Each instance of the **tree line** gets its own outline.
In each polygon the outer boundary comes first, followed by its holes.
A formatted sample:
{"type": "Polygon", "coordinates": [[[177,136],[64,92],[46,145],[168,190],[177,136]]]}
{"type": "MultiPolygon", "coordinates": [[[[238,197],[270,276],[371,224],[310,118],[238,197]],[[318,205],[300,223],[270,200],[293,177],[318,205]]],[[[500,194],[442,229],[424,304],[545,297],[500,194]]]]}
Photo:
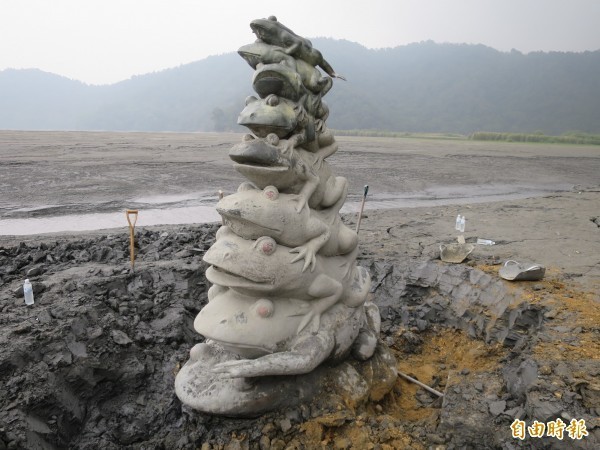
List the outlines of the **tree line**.
{"type": "MultiPolygon", "coordinates": [[[[335,69],[349,80],[335,80],[333,88],[325,98],[330,108],[329,127],[340,130],[382,130],[390,132],[458,134],[469,135],[477,132],[560,135],[574,130],[579,133],[600,135],[600,51],[578,53],[558,52],[523,54],[517,51],[501,52],[482,45],[418,43],[388,49],[372,50],[348,41],[318,38],[312,41],[335,69]]],[[[139,76],[112,85],[94,86],[35,70],[5,70],[0,73],[0,129],[38,129],[144,131],[243,131],[236,122],[247,95],[253,94],[251,86],[252,70],[236,53],[228,53],[166,70],[139,76]]]]}

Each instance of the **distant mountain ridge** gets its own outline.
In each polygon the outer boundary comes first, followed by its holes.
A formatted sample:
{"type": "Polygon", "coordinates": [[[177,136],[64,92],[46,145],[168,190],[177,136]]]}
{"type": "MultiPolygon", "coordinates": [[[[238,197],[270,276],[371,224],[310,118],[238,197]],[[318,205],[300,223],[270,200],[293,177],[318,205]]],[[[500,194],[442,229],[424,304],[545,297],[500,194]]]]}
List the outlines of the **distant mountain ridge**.
{"type": "MultiPolygon", "coordinates": [[[[333,88],[325,98],[330,107],[329,127],[337,129],[378,129],[391,131],[469,133],[481,131],[561,133],[574,130],[600,134],[600,51],[577,53],[552,52],[523,54],[516,51],[504,53],[482,45],[419,43],[387,49],[371,50],[350,41],[317,38],[312,41],[336,70],[347,78],[347,82],[335,80],[333,88]]],[[[235,53],[227,53],[162,71],[139,76],[112,85],[93,86],[34,69],[20,70],[8,69],[0,72],[0,129],[48,130],[178,131],[242,130],[236,124],[237,115],[243,109],[245,96],[253,94],[251,86],[252,69],[235,53]]]]}

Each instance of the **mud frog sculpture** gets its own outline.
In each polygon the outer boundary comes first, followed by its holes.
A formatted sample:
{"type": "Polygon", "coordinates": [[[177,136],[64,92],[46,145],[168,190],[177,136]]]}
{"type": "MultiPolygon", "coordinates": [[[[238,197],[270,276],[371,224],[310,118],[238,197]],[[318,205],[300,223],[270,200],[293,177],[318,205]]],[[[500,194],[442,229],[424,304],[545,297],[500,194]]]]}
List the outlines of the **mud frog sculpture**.
{"type": "MultiPolygon", "coordinates": [[[[281,297],[276,301],[245,296],[230,290],[226,290],[209,303],[196,318],[194,325],[196,331],[242,358],[218,364],[211,368],[212,372],[234,377],[251,377],[275,375],[293,375],[309,372],[326,360],[334,362],[345,358],[352,351],[354,357],[361,360],[368,359],[375,349],[380,320],[377,308],[371,303],[365,308],[353,308],[340,304],[334,306],[322,316],[320,328],[315,332],[308,330],[296,332],[311,303],[281,297]]],[[[191,360],[200,359],[205,344],[200,344],[191,350],[191,360]]]]}
{"type": "Polygon", "coordinates": [[[310,43],[272,18],[254,20],[250,26],[260,40],[239,49],[239,53],[255,71],[252,85],[259,97],[249,96],[237,122],[252,131],[228,152],[237,170],[247,179],[236,192],[221,199],[216,207],[224,224],[217,233],[216,241],[202,257],[209,266],[205,273],[209,282],[208,301],[194,320],[194,329],[207,340],[191,348],[190,358],[177,375],[174,388],[182,402],[204,412],[241,416],[248,416],[300,401],[326,396],[333,380],[353,380],[361,387],[385,378],[385,392],[391,389],[396,372],[393,358],[378,341],[380,319],[378,309],[368,298],[371,281],[367,270],[357,264],[358,235],[342,222],[340,212],[348,193],[347,179],[334,174],[326,159],[338,150],[338,145],[325,124],[330,111],[322,98],[332,87],[332,77],[342,78],[310,43]],[[361,377],[349,360],[363,364],[365,377],[361,377]],[[383,365],[388,368],[384,374],[375,370],[383,365]]]}
{"type": "Polygon", "coordinates": [[[204,256],[204,261],[212,265],[206,271],[206,278],[213,284],[229,288],[249,296],[293,298],[312,301],[310,313],[302,324],[302,329],[314,318],[318,329],[320,314],[339,301],[351,307],[359,306],[364,302],[370,286],[370,278],[365,268],[355,265],[357,248],[349,256],[324,257],[317,255],[313,260],[314,270],[308,271],[295,255],[291,254],[294,249],[279,244],[272,238],[267,235],[251,241],[235,235],[228,227],[223,226],[217,234],[217,240],[204,256]]]}
{"type": "Polygon", "coordinates": [[[312,126],[312,132],[307,131],[310,126],[309,121],[310,119],[302,106],[285,98],[281,98],[275,95],[269,95],[266,99],[260,100],[253,96],[249,96],[246,100],[246,107],[243,109],[238,118],[238,124],[245,126],[251,130],[257,136],[263,138],[270,134],[274,134],[281,138],[286,138],[291,135],[303,133],[303,141],[298,144],[315,139],[314,132],[314,120],[312,126]]]}
{"type": "Polygon", "coordinates": [[[299,36],[279,22],[275,16],[271,16],[267,19],[258,19],[251,22],[250,27],[259,39],[268,44],[275,45],[284,48],[286,53],[295,56],[313,66],[320,66],[328,75],[345,80],[344,77],[336,73],[328,62],[323,57],[320,51],[314,48],[310,40],[299,36]]]}
{"type": "Polygon", "coordinates": [[[286,193],[297,194],[298,212],[308,203],[309,208],[320,209],[328,208],[338,203],[342,198],[345,202],[347,190],[347,180],[343,177],[334,176],[329,165],[324,159],[335,152],[338,147],[336,142],[314,153],[290,146],[286,140],[279,140],[276,135],[271,135],[266,139],[255,139],[251,136],[230,150],[230,158],[237,163],[235,169],[261,188],[271,185],[286,193]]]}
{"type": "Polygon", "coordinates": [[[223,217],[224,223],[237,235],[246,239],[257,239],[263,236],[269,236],[279,244],[294,248],[290,252],[299,254],[293,261],[305,259],[304,271],[309,267],[314,270],[317,253],[327,256],[334,256],[347,254],[356,248],[358,241],[358,235],[340,221],[339,210],[345,199],[341,197],[336,205],[319,211],[305,207],[296,215],[293,196],[289,194],[281,194],[275,186],[268,186],[263,190],[256,189],[250,183],[243,183],[237,193],[224,197],[217,205],[217,211],[223,217]]]}
{"type": "MultiPolygon", "coordinates": [[[[314,151],[332,141],[334,137],[323,128],[323,119],[315,120],[313,116],[308,114],[302,105],[273,94],[261,100],[253,96],[249,96],[246,100],[246,106],[238,118],[238,124],[248,127],[258,137],[265,138],[270,134],[275,134],[278,138],[287,138],[288,152],[298,146],[314,151]]],[[[323,111],[328,115],[328,109],[323,111]]]]}

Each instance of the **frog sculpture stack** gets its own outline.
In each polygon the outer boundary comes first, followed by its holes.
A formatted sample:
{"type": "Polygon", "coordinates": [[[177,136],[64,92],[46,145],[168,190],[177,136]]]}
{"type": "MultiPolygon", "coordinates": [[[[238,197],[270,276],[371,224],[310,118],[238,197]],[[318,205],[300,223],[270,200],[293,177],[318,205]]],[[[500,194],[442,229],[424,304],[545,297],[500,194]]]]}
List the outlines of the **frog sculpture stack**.
{"type": "MultiPolygon", "coordinates": [[[[347,197],[347,179],[334,175],[326,159],[339,148],[325,122],[330,111],[322,98],[332,87],[334,77],[341,78],[308,39],[300,37],[272,17],[252,21],[250,27],[258,38],[256,42],[239,48],[239,54],[254,70],[253,87],[259,97],[249,96],[237,122],[253,131],[229,151],[236,169],[249,180],[241,184],[237,192],[220,200],[216,207],[223,220],[214,245],[204,254],[204,261],[210,264],[205,276],[212,285],[208,293],[208,302],[195,319],[194,328],[207,339],[191,349],[190,358],[175,378],[176,393],[184,404],[204,412],[234,416],[249,416],[305,401],[321,394],[327,379],[358,379],[362,390],[369,382],[361,379],[360,371],[346,364],[343,369],[334,369],[343,360],[368,361],[376,353],[388,370],[380,377],[390,389],[395,377],[393,356],[378,341],[380,318],[377,306],[367,299],[371,283],[367,270],[356,264],[358,235],[341,221],[339,212],[347,197]]],[[[364,396],[369,397],[368,386],[364,396]]],[[[372,368],[367,371],[374,377],[372,368]]]]}

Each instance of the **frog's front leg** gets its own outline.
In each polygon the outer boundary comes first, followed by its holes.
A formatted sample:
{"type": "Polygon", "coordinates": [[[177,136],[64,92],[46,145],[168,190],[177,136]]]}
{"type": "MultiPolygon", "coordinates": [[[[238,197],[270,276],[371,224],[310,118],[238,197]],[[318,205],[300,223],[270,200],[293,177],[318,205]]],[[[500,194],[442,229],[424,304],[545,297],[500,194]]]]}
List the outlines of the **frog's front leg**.
{"type": "Polygon", "coordinates": [[[333,142],[332,144],[322,148],[317,151],[315,161],[313,165],[314,167],[319,166],[317,169],[318,171],[324,160],[333,154],[337,151],[339,147],[337,143],[333,142]]]}
{"type": "MultiPolygon", "coordinates": [[[[303,162],[305,168],[304,177],[306,180],[304,185],[298,195],[299,199],[300,197],[305,204],[307,204],[315,191],[318,187],[320,182],[320,177],[312,171],[312,168],[308,168],[303,162]]],[[[302,207],[296,209],[299,213],[302,209],[302,207]]]]}
{"type": "Polygon", "coordinates": [[[288,55],[294,55],[299,48],[301,47],[301,43],[297,41],[295,42],[287,48],[284,49],[284,52],[288,55]]]}
{"type": "Polygon", "coordinates": [[[304,258],[305,262],[302,271],[303,273],[310,266],[311,273],[313,272],[316,264],[316,255],[321,248],[327,243],[331,235],[330,227],[318,219],[312,219],[307,226],[309,229],[312,225],[320,234],[313,238],[303,245],[290,250],[290,253],[299,253],[291,262],[293,263],[304,258]]]}
{"type": "Polygon", "coordinates": [[[296,333],[300,333],[309,323],[313,322],[312,329],[313,334],[319,332],[321,315],[331,307],[338,302],[342,295],[343,291],[343,285],[338,281],[324,274],[319,274],[308,289],[308,294],[316,299],[310,303],[310,310],[301,321],[296,333]]]}
{"type": "MultiPolygon", "coordinates": [[[[333,141],[330,145],[324,146],[314,152],[314,159],[312,163],[312,167],[315,172],[319,172],[322,168],[325,163],[325,159],[327,158],[337,151],[339,145],[333,141]]],[[[318,148],[320,144],[320,138],[318,138],[319,143],[316,148],[318,148]]]]}
{"type": "Polygon", "coordinates": [[[332,333],[324,332],[316,335],[309,335],[301,339],[287,351],[275,353],[255,359],[236,360],[217,364],[210,370],[214,373],[219,373],[226,377],[233,378],[284,375],[293,375],[307,373],[313,370],[330,355],[334,347],[335,341],[332,333]]]}
{"type": "Polygon", "coordinates": [[[307,166],[305,162],[300,157],[296,168],[299,178],[305,180],[305,184],[297,195],[293,200],[297,202],[296,212],[300,213],[302,210],[308,203],[311,197],[319,185],[320,181],[319,176],[314,173],[311,168],[307,166]]]}
{"type": "Polygon", "coordinates": [[[304,143],[305,139],[304,133],[297,133],[285,141],[280,141],[282,142],[281,151],[286,157],[290,157],[295,148],[304,143]]]}

